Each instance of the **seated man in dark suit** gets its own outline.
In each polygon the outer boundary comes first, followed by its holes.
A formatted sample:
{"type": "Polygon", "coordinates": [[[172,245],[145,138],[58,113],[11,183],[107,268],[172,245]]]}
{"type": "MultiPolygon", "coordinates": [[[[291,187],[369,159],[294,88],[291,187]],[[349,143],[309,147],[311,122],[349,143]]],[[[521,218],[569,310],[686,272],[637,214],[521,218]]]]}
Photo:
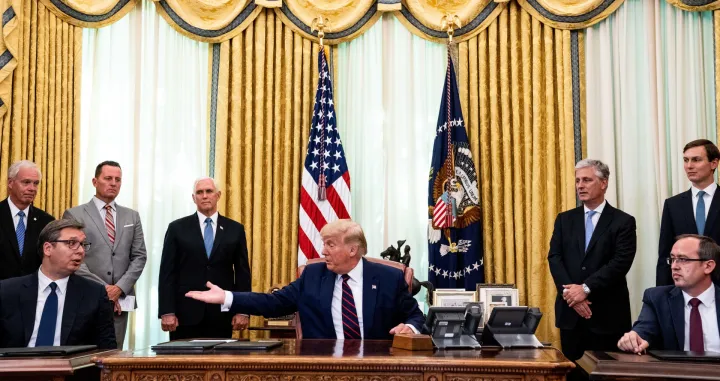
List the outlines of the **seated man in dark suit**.
{"type": "Polygon", "coordinates": [[[631,331],[625,334],[618,342],[618,348],[624,351],[642,354],[646,349],[675,350],[700,352],[707,351],[720,352],[720,334],[718,329],[720,313],[720,289],[713,283],[711,275],[715,269],[720,253],[720,247],[709,237],[689,234],[678,236],[672,248],[668,261],[671,267],[674,286],[661,286],[647,289],[644,294],[642,310],[631,331]]]}
{"type": "Polygon", "coordinates": [[[74,274],[84,259],[85,251],[89,245],[85,240],[84,225],[74,220],[63,219],[51,222],[41,231],[39,238],[39,248],[44,256],[39,270],[28,275],[0,281],[0,347],[26,347],[72,345],[96,345],[100,348],[109,349],[117,348],[115,337],[113,317],[113,304],[109,301],[104,286],[74,274]]]}
{"type": "Polygon", "coordinates": [[[208,282],[209,291],[190,291],[186,296],[212,304],[221,304],[223,309],[238,313],[276,317],[298,312],[304,338],[325,339],[391,339],[395,333],[418,333],[425,319],[416,302],[410,294],[402,272],[398,269],[370,262],[362,258],[367,253],[367,243],[360,225],[350,220],[339,220],[326,225],[320,232],[324,243],[323,254],[325,262],[308,265],[300,277],[289,285],[271,294],[226,291],[208,282]]]}

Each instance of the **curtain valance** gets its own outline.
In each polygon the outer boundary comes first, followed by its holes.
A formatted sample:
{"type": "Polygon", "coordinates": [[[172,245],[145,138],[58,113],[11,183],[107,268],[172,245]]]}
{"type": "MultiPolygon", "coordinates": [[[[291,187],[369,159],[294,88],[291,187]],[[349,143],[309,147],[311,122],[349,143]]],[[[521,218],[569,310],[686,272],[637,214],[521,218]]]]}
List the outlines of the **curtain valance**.
{"type": "Polygon", "coordinates": [[[40,0],[55,16],[68,23],[75,26],[95,28],[99,28],[111,24],[125,16],[140,0],[40,0]]]}

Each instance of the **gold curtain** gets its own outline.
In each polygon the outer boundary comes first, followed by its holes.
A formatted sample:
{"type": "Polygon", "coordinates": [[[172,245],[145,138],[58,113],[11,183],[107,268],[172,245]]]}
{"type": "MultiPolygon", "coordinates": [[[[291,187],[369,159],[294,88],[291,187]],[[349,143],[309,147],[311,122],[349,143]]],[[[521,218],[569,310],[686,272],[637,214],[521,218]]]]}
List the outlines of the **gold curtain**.
{"type": "Polygon", "coordinates": [[[98,28],[112,24],[129,13],[141,0],[22,0],[25,2],[40,2],[57,17],[71,25],[83,27],[98,28]]]}
{"type": "Polygon", "coordinates": [[[77,201],[77,189],[74,185],[78,170],[79,130],[79,102],[81,59],[82,30],[63,21],[50,12],[40,1],[23,1],[21,9],[15,9],[20,16],[18,51],[18,65],[12,73],[11,82],[12,100],[1,121],[0,140],[0,189],[6,189],[8,165],[12,162],[23,159],[31,160],[38,164],[43,175],[35,205],[55,216],[60,216],[63,211],[77,201]]]}
{"type": "Polygon", "coordinates": [[[224,185],[220,208],[221,213],[244,224],[247,234],[253,291],[265,292],[274,284],[286,285],[294,280],[297,263],[297,229],[301,167],[310,128],[315,86],[318,76],[317,58],[319,45],[297,34],[281,22],[272,10],[264,9],[250,26],[239,35],[219,45],[220,53],[216,122],[215,177],[224,185]]]}
{"type": "Polygon", "coordinates": [[[720,0],[712,0],[692,1],[693,5],[688,4],[689,0],[665,0],[670,4],[674,6],[683,10],[690,11],[701,11],[720,10],[720,0]]]}
{"type": "Polygon", "coordinates": [[[516,3],[510,3],[490,26],[474,38],[459,44],[459,68],[460,95],[474,157],[479,170],[483,209],[484,246],[486,281],[490,283],[514,283],[519,288],[521,304],[540,307],[545,314],[537,335],[559,346],[559,335],[554,326],[555,287],[548,266],[547,255],[556,213],[575,207],[574,183],[573,109],[572,104],[571,32],[551,28],[534,18],[516,3]]]}

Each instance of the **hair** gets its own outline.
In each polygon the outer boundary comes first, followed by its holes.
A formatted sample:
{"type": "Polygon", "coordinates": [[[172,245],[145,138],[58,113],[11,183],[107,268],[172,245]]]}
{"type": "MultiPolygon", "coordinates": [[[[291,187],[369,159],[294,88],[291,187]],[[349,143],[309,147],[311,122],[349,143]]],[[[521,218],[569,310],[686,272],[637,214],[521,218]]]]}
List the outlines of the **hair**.
{"type": "Polygon", "coordinates": [[[708,260],[712,260],[717,263],[720,256],[720,246],[711,238],[707,236],[700,235],[694,234],[683,234],[676,237],[676,241],[687,238],[693,238],[699,240],[698,255],[699,259],[708,260]]]}
{"type": "Polygon", "coordinates": [[[20,170],[24,168],[31,168],[36,170],[38,174],[38,177],[43,177],[39,168],[34,162],[27,160],[22,160],[13,163],[9,168],[8,173],[8,180],[12,180],[16,178],[20,170]]]}
{"type": "Polygon", "coordinates": [[[683,149],[684,154],[688,149],[696,147],[704,147],[707,155],[708,161],[712,162],[712,161],[720,159],[720,151],[716,145],[712,141],[705,139],[698,139],[690,142],[685,145],[683,149]]]}
{"type": "Polygon", "coordinates": [[[95,176],[93,177],[97,178],[100,176],[103,167],[106,166],[116,167],[121,169],[121,167],[119,163],[114,161],[106,160],[97,165],[95,172],[95,176]]]}
{"type": "Polygon", "coordinates": [[[82,230],[86,227],[84,224],[72,218],[63,219],[55,220],[47,224],[40,233],[38,240],[38,247],[41,252],[43,245],[48,242],[52,242],[59,239],[62,230],[68,228],[72,228],[82,230]]]}
{"type": "Polygon", "coordinates": [[[367,253],[367,242],[363,230],[359,224],[349,219],[340,219],[327,224],[321,229],[320,233],[323,238],[331,236],[343,235],[343,244],[357,244],[359,248],[359,251],[362,257],[367,253]]]}
{"type": "Polygon", "coordinates": [[[220,191],[220,189],[217,182],[214,178],[205,176],[197,178],[194,182],[193,187],[193,194],[194,194],[198,183],[204,180],[211,180],[216,192],[220,191]]]}
{"type": "Polygon", "coordinates": [[[610,171],[608,166],[600,160],[590,159],[586,158],[578,162],[575,167],[575,170],[591,167],[594,168],[596,176],[604,180],[608,180],[610,175],[610,171]]]}

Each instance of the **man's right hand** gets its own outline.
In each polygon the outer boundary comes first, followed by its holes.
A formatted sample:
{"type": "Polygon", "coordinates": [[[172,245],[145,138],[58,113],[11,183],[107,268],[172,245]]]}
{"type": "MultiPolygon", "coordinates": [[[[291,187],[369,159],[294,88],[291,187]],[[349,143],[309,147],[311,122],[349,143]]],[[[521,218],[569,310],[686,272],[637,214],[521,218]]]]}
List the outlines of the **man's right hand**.
{"type": "Polygon", "coordinates": [[[649,343],[641,337],[634,331],[629,331],[620,339],[617,345],[620,350],[627,352],[637,353],[638,355],[642,355],[647,348],[649,347],[649,343]]]}
{"type": "Polygon", "coordinates": [[[587,300],[582,301],[576,304],[572,307],[580,316],[586,319],[588,319],[593,315],[589,306],[591,302],[587,300]]]}
{"type": "Polygon", "coordinates": [[[163,315],[161,318],[161,322],[162,330],[168,332],[174,332],[178,326],[179,324],[177,317],[173,314],[171,315],[163,315]]]}

